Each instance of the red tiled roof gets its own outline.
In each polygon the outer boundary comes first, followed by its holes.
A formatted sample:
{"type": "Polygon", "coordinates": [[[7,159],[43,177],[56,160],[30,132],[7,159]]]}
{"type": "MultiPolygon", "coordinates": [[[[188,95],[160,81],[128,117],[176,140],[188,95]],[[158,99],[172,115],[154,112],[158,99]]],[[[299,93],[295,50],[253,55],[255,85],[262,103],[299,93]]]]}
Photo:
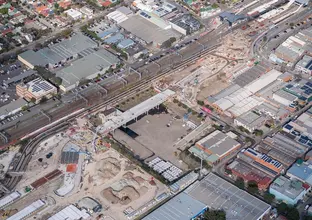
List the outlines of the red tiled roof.
{"type": "Polygon", "coordinates": [[[103,7],[107,7],[112,4],[110,1],[104,1],[106,2],[101,2],[101,4],[103,7]]]}
{"type": "Polygon", "coordinates": [[[2,32],[2,36],[6,36],[5,35],[12,32],[12,30],[11,29],[7,29],[3,31],[2,32]]]}

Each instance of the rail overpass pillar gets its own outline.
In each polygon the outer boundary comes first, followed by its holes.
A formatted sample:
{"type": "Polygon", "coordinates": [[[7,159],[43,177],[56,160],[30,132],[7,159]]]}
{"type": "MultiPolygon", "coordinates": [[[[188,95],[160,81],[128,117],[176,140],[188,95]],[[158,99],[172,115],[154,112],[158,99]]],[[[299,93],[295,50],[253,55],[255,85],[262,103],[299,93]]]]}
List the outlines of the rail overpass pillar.
{"type": "Polygon", "coordinates": [[[4,143],[8,143],[8,137],[2,132],[0,132],[0,133],[1,138],[6,142],[4,143]]]}
{"type": "Polygon", "coordinates": [[[129,75],[131,72],[132,71],[138,74],[139,76],[140,81],[142,77],[142,74],[131,67],[129,67],[128,72],[129,75]]]}
{"type": "Polygon", "coordinates": [[[40,112],[49,119],[49,121],[50,123],[52,119],[51,116],[50,116],[41,109],[40,108],[40,112]]]}

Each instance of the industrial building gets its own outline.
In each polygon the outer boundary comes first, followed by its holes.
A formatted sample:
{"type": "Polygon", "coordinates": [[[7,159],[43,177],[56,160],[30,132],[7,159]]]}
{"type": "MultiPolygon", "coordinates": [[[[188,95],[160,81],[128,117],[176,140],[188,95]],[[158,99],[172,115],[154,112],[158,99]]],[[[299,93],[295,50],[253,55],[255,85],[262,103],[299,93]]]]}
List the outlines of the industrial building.
{"type": "Polygon", "coordinates": [[[290,82],[282,89],[298,97],[298,102],[303,105],[306,103],[311,101],[312,99],[312,83],[305,79],[300,79],[302,80],[298,80],[290,82]]]}
{"type": "Polygon", "coordinates": [[[120,60],[113,54],[104,49],[99,50],[87,55],[82,58],[75,61],[69,66],[62,69],[56,72],[56,76],[62,78],[62,83],[60,87],[64,92],[72,89],[79,85],[80,79],[91,79],[95,78],[99,74],[103,74],[111,67],[119,63],[120,60]]]}
{"type": "Polygon", "coordinates": [[[175,30],[184,35],[187,35],[191,33],[195,32],[199,30],[201,26],[200,22],[191,15],[189,14],[187,14],[180,17],[174,19],[170,21],[171,27],[175,30]]]}
{"type": "Polygon", "coordinates": [[[44,201],[40,199],[32,203],[28,206],[6,219],[9,220],[22,220],[27,218],[34,214],[46,206],[46,201],[45,203],[44,201]]]}
{"type": "MultiPolygon", "coordinates": [[[[307,136],[312,139],[312,109],[310,108],[305,112],[300,115],[295,121],[291,121],[288,123],[283,127],[283,131],[299,137],[302,136],[307,136]]],[[[301,144],[305,145],[307,143],[303,142],[301,144]]],[[[310,147],[312,147],[312,146],[308,145],[310,147]]]]}
{"type": "Polygon", "coordinates": [[[298,97],[282,89],[280,90],[279,90],[274,93],[273,94],[272,99],[281,104],[285,106],[290,106],[294,104],[294,102],[298,100],[298,97]]]}
{"type": "Polygon", "coordinates": [[[263,144],[265,144],[269,146],[271,148],[273,148],[281,152],[281,153],[285,153],[289,156],[294,157],[292,158],[297,158],[301,157],[307,152],[309,148],[308,146],[304,146],[301,144],[290,138],[286,136],[281,134],[282,133],[278,133],[271,137],[267,137],[263,140],[263,144]]]}
{"type": "Polygon", "coordinates": [[[243,114],[264,103],[264,98],[258,96],[257,93],[258,92],[271,84],[276,82],[278,78],[283,74],[275,69],[273,69],[262,75],[257,79],[247,82],[241,86],[237,84],[234,84],[215,95],[211,96],[206,100],[206,104],[210,105],[220,113],[235,118],[243,114]]]}
{"type": "Polygon", "coordinates": [[[25,84],[26,83],[21,83],[16,86],[16,93],[18,96],[30,101],[34,98],[36,101],[36,103],[39,103],[42,98],[44,97],[48,99],[52,97],[53,95],[57,94],[57,88],[50,83],[45,80],[44,81],[41,77],[31,81],[25,84]]]}
{"type": "Polygon", "coordinates": [[[50,220],[56,220],[73,219],[88,219],[91,215],[84,209],[81,210],[77,208],[77,207],[73,205],[69,205],[60,211],[49,218],[47,219],[50,220]]]}
{"type": "Polygon", "coordinates": [[[268,170],[270,173],[275,174],[279,174],[284,171],[284,166],[278,161],[273,159],[267,155],[265,154],[260,153],[253,149],[249,148],[247,149],[243,149],[242,152],[243,154],[248,156],[248,157],[252,158],[254,162],[253,163],[261,168],[268,170]]]}
{"type": "Polygon", "coordinates": [[[291,36],[288,38],[280,45],[275,49],[274,53],[271,54],[270,57],[271,60],[276,63],[287,63],[291,66],[295,64],[305,53],[312,53],[310,45],[310,38],[312,38],[312,33],[308,30],[305,31],[301,31],[297,34],[295,36],[291,36]]]}
{"type": "Polygon", "coordinates": [[[292,165],[289,169],[286,174],[292,179],[297,179],[299,180],[312,186],[312,161],[310,160],[307,161],[302,163],[296,163],[292,165]]]}
{"type": "Polygon", "coordinates": [[[206,160],[208,164],[213,165],[217,164],[218,163],[230,155],[238,149],[240,148],[241,144],[232,138],[228,135],[218,130],[216,130],[207,136],[196,143],[195,146],[192,147],[188,150],[196,156],[202,159],[202,155],[205,155],[204,159],[206,160]]]}
{"type": "Polygon", "coordinates": [[[242,190],[223,179],[213,173],[209,173],[204,179],[196,182],[185,190],[185,194],[186,193],[195,199],[207,205],[209,209],[220,210],[224,210],[226,213],[227,219],[254,220],[259,220],[269,213],[271,209],[270,205],[242,190]]]}
{"type": "Polygon", "coordinates": [[[310,187],[306,184],[304,184],[301,182],[297,180],[292,180],[287,178],[283,176],[280,176],[272,183],[269,189],[269,192],[274,195],[276,200],[280,200],[284,202],[289,205],[296,205],[300,199],[302,201],[307,192],[310,187]]]}
{"type": "Polygon", "coordinates": [[[229,26],[231,26],[238,23],[239,21],[243,21],[243,20],[247,19],[247,17],[243,15],[239,14],[235,14],[230,12],[224,11],[225,12],[221,12],[219,15],[221,21],[225,21],[228,22],[229,26]]]}
{"type": "Polygon", "coordinates": [[[142,219],[145,220],[178,220],[176,219],[183,220],[188,220],[193,219],[201,214],[206,210],[207,206],[207,205],[199,201],[186,193],[182,192],[176,196],[171,199],[163,205],[158,208],[142,219]]]}
{"type": "Polygon", "coordinates": [[[4,106],[0,107],[0,120],[2,120],[7,117],[16,113],[22,110],[22,107],[28,104],[24,99],[20,98],[15,101],[13,101],[4,106]]]}
{"type": "Polygon", "coordinates": [[[119,26],[136,36],[143,44],[152,44],[156,47],[161,47],[164,42],[168,40],[172,37],[179,38],[180,34],[174,30],[170,29],[170,27],[169,23],[169,28],[165,29],[167,27],[158,27],[162,25],[158,23],[162,21],[159,21],[157,24],[159,25],[153,24],[157,22],[155,21],[154,23],[150,21],[149,17],[146,13],[142,14],[139,13],[134,15],[130,17],[126,20],[120,23],[119,22],[119,26]]]}
{"type": "Polygon", "coordinates": [[[306,74],[311,75],[312,73],[312,57],[307,55],[304,55],[302,59],[297,63],[295,67],[297,71],[299,71],[306,74]]]}
{"type": "Polygon", "coordinates": [[[126,49],[135,45],[135,42],[133,40],[129,39],[124,39],[126,40],[123,40],[117,44],[117,47],[121,49],[126,49]]]}
{"type": "Polygon", "coordinates": [[[23,72],[18,75],[7,80],[3,80],[3,85],[7,87],[8,87],[13,84],[18,83],[29,77],[33,76],[37,74],[37,71],[31,69],[29,70],[28,70],[24,72],[23,72]]]}
{"type": "Polygon", "coordinates": [[[266,120],[267,119],[263,116],[252,111],[249,111],[234,119],[234,124],[237,126],[241,126],[248,130],[249,132],[253,132],[255,129],[259,129],[265,124],[266,120]]]}
{"type": "Polygon", "coordinates": [[[2,210],[7,206],[11,204],[17,200],[21,197],[21,194],[19,192],[15,191],[10,194],[6,196],[1,198],[0,201],[0,209],[2,210]]]}
{"type": "Polygon", "coordinates": [[[270,176],[255,167],[251,166],[242,160],[238,158],[226,167],[232,171],[232,175],[243,178],[244,182],[253,181],[257,182],[259,190],[266,190],[269,186],[273,179],[273,176],[270,176]]]}
{"type": "Polygon", "coordinates": [[[84,56],[85,52],[89,50],[98,46],[96,42],[93,41],[89,38],[80,33],[76,33],[75,35],[58,43],[50,45],[48,47],[38,50],[39,51],[28,50],[18,55],[18,59],[27,66],[32,69],[36,66],[41,66],[49,68],[54,68],[58,67],[67,62],[77,58],[79,54],[80,55],[84,56]]]}

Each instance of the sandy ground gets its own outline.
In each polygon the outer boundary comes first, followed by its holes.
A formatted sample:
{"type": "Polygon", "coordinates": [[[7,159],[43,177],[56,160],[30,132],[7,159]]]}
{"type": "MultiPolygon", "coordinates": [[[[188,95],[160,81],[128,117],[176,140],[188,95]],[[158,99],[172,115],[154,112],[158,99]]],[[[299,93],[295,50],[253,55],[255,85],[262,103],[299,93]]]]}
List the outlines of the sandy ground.
{"type": "MultiPolygon", "coordinates": [[[[156,186],[149,183],[152,177],[114,150],[107,148],[96,153],[91,152],[92,156],[88,163],[84,162],[82,168],[82,182],[70,193],[64,197],[57,196],[54,191],[60,188],[64,181],[64,175],[60,176],[29,193],[21,199],[6,209],[16,209],[20,210],[37,200],[42,199],[46,201],[48,205],[41,211],[29,219],[45,219],[66,206],[70,204],[74,204],[84,197],[89,196],[102,203],[105,219],[114,219],[118,220],[127,219],[123,211],[130,208],[134,210],[142,206],[151,200],[156,196],[168,190],[166,186],[155,180],[156,186]],[[104,192],[110,192],[110,195],[104,192]]],[[[85,121],[81,121],[74,125],[75,129],[70,129],[62,136],[58,134],[42,142],[38,148],[24,176],[17,189],[23,192],[26,186],[55,169],[64,170],[64,165],[59,165],[60,154],[65,144],[69,141],[78,143],[86,147],[93,137],[89,131],[85,129],[85,121]],[[50,152],[53,152],[53,157],[46,159],[45,155],[50,152]],[[38,161],[39,158],[43,158],[42,166],[38,161]]],[[[96,214],[91,219],[95,219],[96,214]]]]}

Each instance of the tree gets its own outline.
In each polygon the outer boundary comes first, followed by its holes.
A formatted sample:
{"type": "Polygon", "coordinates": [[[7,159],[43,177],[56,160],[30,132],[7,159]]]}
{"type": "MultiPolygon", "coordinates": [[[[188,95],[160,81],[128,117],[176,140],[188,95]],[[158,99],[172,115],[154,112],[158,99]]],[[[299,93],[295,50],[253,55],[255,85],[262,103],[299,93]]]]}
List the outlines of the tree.
{"type": "Polygon", "coordinates": [[[2,15],[8,14],[8,8],[1,8],[0,10],[0,14],[4,14],[2,15]]]}
{"type": "Polygon", "coordinates": [[[265,192],[263,196],[264,200],[268,203],[270,204],[274,201],[275,197],[275,195],[268,193],[270,192],[265,192]]]}
{"type": "Polygon", "coordinates": [[[226,213],[224,211],[220,210],[209,210],[207,209],[204,213],[203,215],[203,219],[206,220],[226,220],[226,213]]]}
{"type": "Polygon", "coordinates": [[[59,8],[59,4],[57,3],[55,3],[54,6],[55,9],[58,9],[59,8]]]}
{"type": "Polygon", "coordinates": [[[220,8],[218,7],[220,6],[216,3],[214,3],[214,5],[213,3],[211,7],[214,9],[220,8]]]}
{"type": "Polygon", "coordinates": [[[255,135],[258,136],[262,136],[263,135],[263,131],[259,129],[255,129],[254,132],[255,135]]]}
{"type": "Polygon", "coordinates": [[[201,106],[205,105],[204,104],[204,101],[200,100],[197,100],[197,104],[201,106]]]}
{"type": "Polygon", "coordinates": [[[237,177],[235,181],[235,184],[238,188],[243,189],[244,189],[245,185],[243,178],[239,177],[237,177]]]}
{"type": "Polygon", "coordinates": [[[264,36],[263,39],[264,42],[268,41],[267,40],[267,36],[264,36]]]}
{"type": "Polygon", "coordinates": [[[289,26],[292,27],[294,26],[294,23],[290,23],[289,26]]]}
{"type": "Polygon", "coordinates": [[[224,172],[229,175],[233,174],[232,173],[232,170],[227,167],[225,167],[224,172]]]}
{"type": "Polygon", "coordinates": [[[279,215],[280,214],[285,214],[288,208],[287,204],[283,202],[279,204],[278,204],[276,208],[279,215]]]}
{"type": "Polygon", "coordinates": [[[251,194],[255,194],[259,192],[258,189],[258,185],[256,181],[252,180],[250,181],[248,181],[247,185],[247,189],[251,194]]]}
{"type": "Polygon", "coordinates": [[[30,102],[35,103],[36,103],[36,100],[33,96],[30,100],[30,102]]]}
{"type": "Polygon", "coordinates": [[[294,207],[289,207],[288,211],[286,215],[287,219],[290,220],[296,220],[300,219],[300,216],[298,210],[294,207]]]}
{"type": "Polygon", "coordinates": [[[58,86],[60,86],[62,83],[62,78],[54,76],[51,78],[51,81],[58,86]]]}
{"type": "Polygon", "coordinates": [[[22,106],[21,110],[23,111],[27,111],[29,107],[27,105],[23,105],[25,106],[22,106]]]}
{"type": "Polygon", "coordinates": [[[40,101],[40,103],[44,103],[48,100],[47,97],[43,96],[40,101]]]}

